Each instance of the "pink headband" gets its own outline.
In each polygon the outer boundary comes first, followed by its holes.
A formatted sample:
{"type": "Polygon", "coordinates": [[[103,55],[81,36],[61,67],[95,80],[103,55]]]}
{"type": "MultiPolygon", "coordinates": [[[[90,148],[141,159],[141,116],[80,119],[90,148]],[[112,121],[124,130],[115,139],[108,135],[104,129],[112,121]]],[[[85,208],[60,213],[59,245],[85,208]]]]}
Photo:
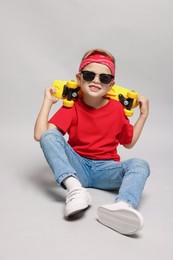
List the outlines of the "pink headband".
{"type": "Polygon", "coordinates": [[[113,76],[115,76],[115,66],[113,61],[110,57],[100,54],[95,54],[91,55],[87,57],[82,60],[80,65],[79,67],[79,71],[82,71],[84,67],[90,64],[91,63],[99,63],[105,65],[110,69],[113,76]]]}

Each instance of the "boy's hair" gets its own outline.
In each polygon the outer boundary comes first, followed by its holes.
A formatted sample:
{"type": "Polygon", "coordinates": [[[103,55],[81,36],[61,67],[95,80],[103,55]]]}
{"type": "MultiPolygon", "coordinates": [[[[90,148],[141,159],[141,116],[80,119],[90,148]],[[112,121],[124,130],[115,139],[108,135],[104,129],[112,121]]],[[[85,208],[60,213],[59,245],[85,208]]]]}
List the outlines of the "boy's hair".
{"type": "Polygon", "coordinates": [[[115,59],[113,55],[109,52],[103,49],[95,48],[97,49],[91,49],[87,51],[84,55],[82,59],[83,60],[87,57],[94,54],[101,54],[107,56],[111,58],[115,66],[115,59]]]}

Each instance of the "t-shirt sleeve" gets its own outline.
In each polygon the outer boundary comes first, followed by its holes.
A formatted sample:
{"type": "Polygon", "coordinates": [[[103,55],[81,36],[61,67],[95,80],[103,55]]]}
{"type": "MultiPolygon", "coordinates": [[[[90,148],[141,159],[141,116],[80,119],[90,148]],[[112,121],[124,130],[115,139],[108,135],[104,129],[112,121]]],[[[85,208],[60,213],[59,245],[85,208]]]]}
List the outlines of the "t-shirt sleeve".
{"type": "Polygon", "coordinates": [[[63,106],[50,118],[51,119],[47,122],[54,124],[62,133],[62,134],[66,134],[67,133],[72,121],[73,115],[73,111],[74,111],[73,107],[71,108],[67,108],[63,106]]]}
{"type": "Polygon", "coordinates": [[[133,134],[133,129],[134,129],[133,125],[131,125],[128,118],[124,117],[124,124],[123,124],[121,132],[118,137],[119,141],[120,144],[123,145],[130,144],[132,142],[133,134]]]}

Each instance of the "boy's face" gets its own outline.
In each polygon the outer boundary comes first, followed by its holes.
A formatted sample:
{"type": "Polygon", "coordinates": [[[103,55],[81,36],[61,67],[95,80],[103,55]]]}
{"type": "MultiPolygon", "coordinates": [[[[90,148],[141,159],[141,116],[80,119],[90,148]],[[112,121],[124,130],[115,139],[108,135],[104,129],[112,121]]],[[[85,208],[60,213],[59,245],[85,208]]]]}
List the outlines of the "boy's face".
{"type": "Polygon", "coordinates": [[[96,74],[93,80],[88,81],[84,79],[85,75],[84,77],[83,73],[79,73],[76,75],[77,81],[84,95],[95,97],[102,97],[112,88],[115,83],[113,79],[111,79],[111,82],[107,84],[102,83],[100,79],[99,74],[109,74],[110,76],[111,72],[110,69],[105,65],[97,63],[90,63],[89,65],[85,66],[86,67],[82,70],[85,71],[93,72],[96,74]]]}

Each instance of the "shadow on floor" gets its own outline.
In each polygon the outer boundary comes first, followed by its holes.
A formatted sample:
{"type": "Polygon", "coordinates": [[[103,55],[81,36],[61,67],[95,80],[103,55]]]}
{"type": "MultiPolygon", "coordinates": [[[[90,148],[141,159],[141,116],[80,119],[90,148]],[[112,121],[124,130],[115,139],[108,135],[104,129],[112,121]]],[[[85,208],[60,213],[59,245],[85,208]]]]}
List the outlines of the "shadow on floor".
{"type": "Polygon", "coordinates": [[[27,179],[33,185],[43,193],[47,195],[50,198],[55,201],[62,202],[64,203],[66,196],[66,190],[65,190],[56,182],[52,173],[48,167],[39,167],[39,169],[35,167],[31,175],[30,173],[27,179]]]}

